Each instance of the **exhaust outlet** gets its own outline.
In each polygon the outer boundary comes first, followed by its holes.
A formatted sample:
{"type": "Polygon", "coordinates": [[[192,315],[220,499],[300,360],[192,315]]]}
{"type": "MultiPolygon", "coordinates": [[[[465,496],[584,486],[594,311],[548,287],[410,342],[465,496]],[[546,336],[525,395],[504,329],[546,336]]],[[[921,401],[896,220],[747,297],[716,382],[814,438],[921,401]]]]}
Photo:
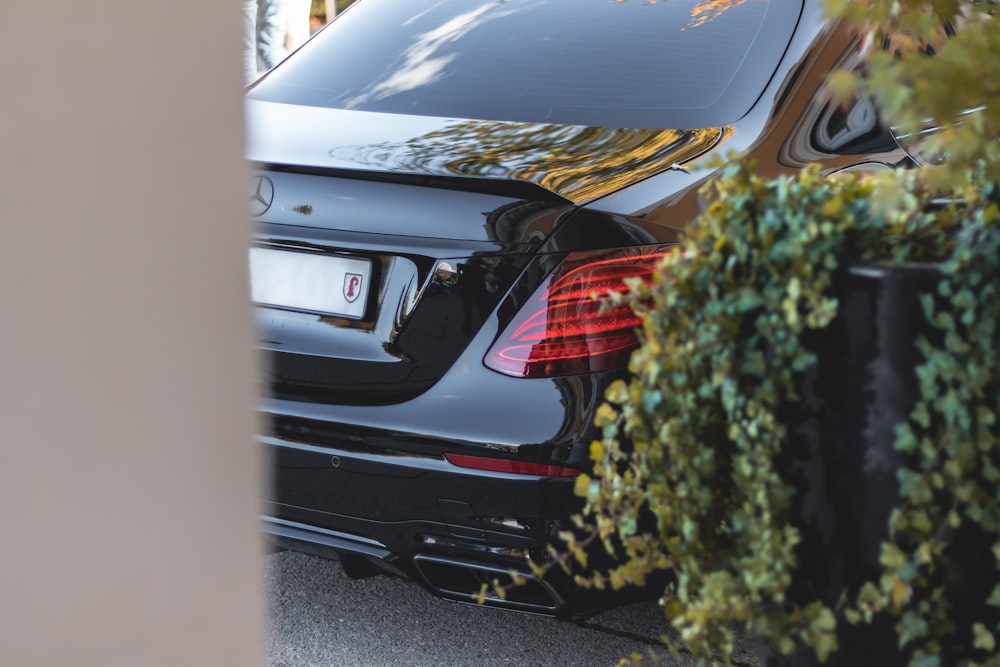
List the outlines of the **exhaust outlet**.
{"type": "Polygon", "coordinates": [[[420,554],[414,557],[413,562],[428,587],[440,596],[462,602],[473,602],[477,599],[485,584],[487,588],[484,604],[493,607],[552,615],[556,614],[565,607],[565,601],[551,585],[530,572],[447,557],[420,554]],[[506,589],[504,599],[493,592],[494,580],[506,589]],[[518,576],[526,580],[522,585],[514,585],[510,570],[516,571],[518,576]]]}

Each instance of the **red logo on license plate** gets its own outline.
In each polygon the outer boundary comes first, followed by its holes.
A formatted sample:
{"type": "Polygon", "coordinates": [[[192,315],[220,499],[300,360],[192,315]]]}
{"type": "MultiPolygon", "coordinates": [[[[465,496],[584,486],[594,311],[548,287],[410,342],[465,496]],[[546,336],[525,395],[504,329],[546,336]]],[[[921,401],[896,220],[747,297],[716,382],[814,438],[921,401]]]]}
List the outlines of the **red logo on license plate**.
{"type": "Polygon", "coordinates": [[[343,293],[345,298],[349,303],[353,303],[360,295],[362,290],[363,278],[362,274],[350,273],[346,273],[344,283],[343,293]]]}

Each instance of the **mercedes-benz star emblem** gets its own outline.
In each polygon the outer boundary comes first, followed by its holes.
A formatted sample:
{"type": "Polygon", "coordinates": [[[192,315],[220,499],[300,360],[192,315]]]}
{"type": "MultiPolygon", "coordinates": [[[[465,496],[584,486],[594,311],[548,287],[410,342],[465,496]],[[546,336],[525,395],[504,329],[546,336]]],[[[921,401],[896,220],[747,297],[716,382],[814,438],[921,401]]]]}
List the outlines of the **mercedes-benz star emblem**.
{"type": "Polygon", "coordinates": [[[262,175],[258,175],[250,178],[249,189],[249,202],[250,214],[255,217],[262,215],[268,211],[272,204],[274,197],[274,186],[269,177],[262,175]]]}

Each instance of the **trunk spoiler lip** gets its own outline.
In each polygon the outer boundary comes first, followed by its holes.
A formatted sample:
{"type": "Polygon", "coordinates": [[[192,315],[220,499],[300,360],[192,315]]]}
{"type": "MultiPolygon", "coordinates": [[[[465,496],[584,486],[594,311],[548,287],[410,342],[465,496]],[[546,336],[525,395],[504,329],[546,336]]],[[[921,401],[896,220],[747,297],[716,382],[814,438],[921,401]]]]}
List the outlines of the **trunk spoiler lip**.
{"type": "Polygon", "coordinates": [[[491,178],[436,174],[427,174],[352,168],[333,166],[307,166],[286,163],[250,161],[247,168],[259,171],[270,171],[361,180],[366,180],[434,188],[439,189],[488,194],[528,201],[547,202],[569,206],[574,206],[574,202],[554,192],[532,182],[509,178],[491,178]]]}

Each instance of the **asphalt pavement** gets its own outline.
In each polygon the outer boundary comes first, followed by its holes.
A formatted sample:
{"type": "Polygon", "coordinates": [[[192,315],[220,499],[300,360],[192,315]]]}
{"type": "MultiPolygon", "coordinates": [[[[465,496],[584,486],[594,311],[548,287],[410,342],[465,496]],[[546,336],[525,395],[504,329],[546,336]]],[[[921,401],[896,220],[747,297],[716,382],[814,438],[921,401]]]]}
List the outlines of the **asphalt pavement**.
{"type": "MultiPolygon", "coordinates": [[[[265,664],[274,667],[418,667],[434,665],[490,667],[499,666],[611,666],[633,653],[656,653],[664,667],[690,667],[694,661],[688,656],[675,656],[663,649],[658,640],[667,627],[657,603],[634,604],[600,614],[585,621],[569,621],[439,600],[414,583],[383,576],[351,581],[336,562],[286,551],[264,556],[268,602],[269,632],[265,664]]],[[[748,642],[743,642],[734,658],[737,665],[754,667],[757,662],[748,642]]]]}

